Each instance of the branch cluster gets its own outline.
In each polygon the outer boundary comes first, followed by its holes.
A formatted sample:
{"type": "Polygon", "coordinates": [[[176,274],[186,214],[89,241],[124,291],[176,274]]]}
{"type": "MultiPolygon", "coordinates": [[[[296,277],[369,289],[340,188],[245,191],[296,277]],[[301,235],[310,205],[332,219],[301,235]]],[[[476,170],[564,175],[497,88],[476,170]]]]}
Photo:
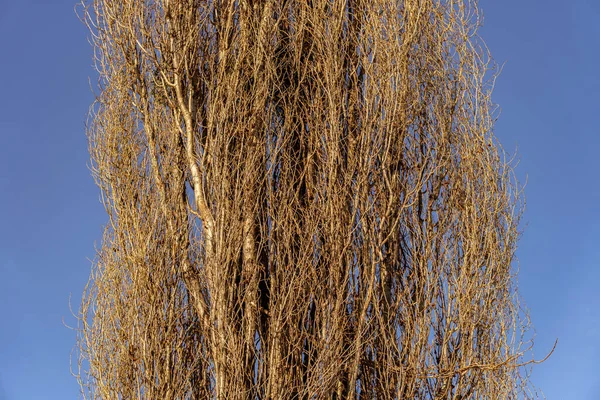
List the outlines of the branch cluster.
{"type": "Polygon", "coordinates": [[[95,0],[83,4],[83,16],[92,33],[100,92],[92,110],[88,132],[95,179],[100,187],[109,219],[81,309],[79,375],[85,397],[112,399],[508,399],[529,394],[522,366],[527,319],[520,314],[511,268],[518,236],[517,228],[522,202],[510,165],[492,135],[493,115],[488,52],[475,35],[480,16],[474,1],[398,0],[95,0]]]}

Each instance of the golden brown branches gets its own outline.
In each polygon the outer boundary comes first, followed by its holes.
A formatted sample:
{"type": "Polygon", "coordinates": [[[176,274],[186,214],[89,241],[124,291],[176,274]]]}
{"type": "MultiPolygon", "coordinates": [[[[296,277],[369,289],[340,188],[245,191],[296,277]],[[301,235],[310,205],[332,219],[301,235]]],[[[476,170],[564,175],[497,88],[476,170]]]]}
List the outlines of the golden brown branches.
{"type": "Polygon", "coordinates": [[[494,137],[488,52],[475,36],[479,16],[475,1],[393,0],[213,0],[91,0],[82,10],[92,34],[101,91],[91,115],[89,133],[93,170],[110,219],[82,305],[80,338],[81,383],[86,398],[195,399],[389,399],[503,399],[528,397],[522,334],[528,330],[528,320],[520,314],[512,271],[522,194],[494,137]]]}

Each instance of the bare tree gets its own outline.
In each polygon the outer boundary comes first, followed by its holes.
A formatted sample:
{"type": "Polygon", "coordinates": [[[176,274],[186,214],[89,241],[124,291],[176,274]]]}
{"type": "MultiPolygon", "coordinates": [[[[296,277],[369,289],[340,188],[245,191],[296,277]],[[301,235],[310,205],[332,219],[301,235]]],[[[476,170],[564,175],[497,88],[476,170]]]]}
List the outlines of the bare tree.
{"type": "Polygon", "coordinates": [[[512,270],[522,203],[510,163],[492,135],[494,116],[490,95],[493,83],[488,52],[476,35],[480,15],[474,0],[91,0],[82,4],[82,15],[91,30],[100,91],[92,110],[88,130],[93,169],[109,218],[81,308],[79,339],[79,380],[86,399],[511,399],[531,397],[524,357],[528,349],[526,316],[520,310],[512,270]]]}

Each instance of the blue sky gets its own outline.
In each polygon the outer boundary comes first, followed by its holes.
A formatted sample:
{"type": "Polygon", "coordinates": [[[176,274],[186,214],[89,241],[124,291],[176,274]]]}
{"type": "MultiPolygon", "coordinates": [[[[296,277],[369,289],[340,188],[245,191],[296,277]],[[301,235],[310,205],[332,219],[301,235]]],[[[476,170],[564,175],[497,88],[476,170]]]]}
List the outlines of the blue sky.
{"type": "MultiPolygon", "coordinates": [[[[78,399],[78,385],[69,372],[69,354],[75,342],[75,334],[62,323],[73,324],[68,305],[70,293],[76,309],[90,270],[90,263],[105,217],[87,167],[88,155],[83,123],[93,97],[87,80],[93,73],[86,29],[74,15],[73,0],[0,0],[0,309],[0,400],[78,399]]],[[[525,230],[518,251],[520,263],[520,289],[537,331],[535,356],[541,358],[559,338],[557,350],[547,362],[534,368],[533,381],[552,400],[600,400],[600,271],[600,227],[597,207],[600,203],[599,175],[600,77],[598,70],[600,55],[600,2],[596,0],[481,0],[486,22],[480,32],[497,61],[505,65],[496,85],[494,100],[503,108],[495,132],[510,153],[518,146],[520,162],[516,172],[523,182],[527,176],[525,230]]]]}

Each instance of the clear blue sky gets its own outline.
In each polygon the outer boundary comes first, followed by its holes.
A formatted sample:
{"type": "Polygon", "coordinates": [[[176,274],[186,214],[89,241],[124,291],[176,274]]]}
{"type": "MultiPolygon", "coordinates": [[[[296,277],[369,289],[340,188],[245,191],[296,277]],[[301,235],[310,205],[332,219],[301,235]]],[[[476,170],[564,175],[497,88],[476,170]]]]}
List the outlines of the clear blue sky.
{"type": "MultiPolygon", "coordinates": [[[[78,386],[69,373],[69,355],[75,341],[74,332],[64,327],[61,320],[74,324],[68,306],[70,292],[76,309],[90,270],[90,262],[105,219],[96,190],[86,165],[88,158],[83,121],[92,98],[87,79],[93,74],[86,30],[73,13],[73,0],[0,0],[0,400],[78,399],[78,386]]],[[[497,61],[506,65],[497,83],[494,99],[503,109],[495,131],[507,150],[513,151],[518,144],[521,162],[516,172],[522,180],[528,177],[526,227],[518,252],[520,263],[520,288],[537,330],[536,357],[542,357],[558,337],[559,344],[554,356],[534,370],[533,381],[553,400],[600,400],[600,241],[599,205],[600,141],[600,75],[600,0],[481,0],[486,26],[480,31],[497,61]]]]}

